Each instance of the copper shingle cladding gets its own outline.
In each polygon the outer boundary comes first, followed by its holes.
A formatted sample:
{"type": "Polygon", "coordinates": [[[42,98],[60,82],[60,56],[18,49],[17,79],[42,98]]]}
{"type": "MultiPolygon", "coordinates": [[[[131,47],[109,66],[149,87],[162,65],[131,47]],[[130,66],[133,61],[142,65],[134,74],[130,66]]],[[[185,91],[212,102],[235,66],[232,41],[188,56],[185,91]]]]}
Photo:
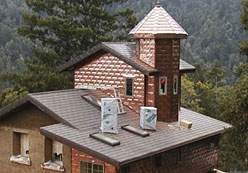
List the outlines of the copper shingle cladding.
{"type": "Polygon", "coordinates": [[[157,5],[136,25],[134,29],[131,30],[129,34],[135,35],[136,34],[151,34],[155,35],[159,34],[178,35],[187,36],[188,35],[186,31],[170,16],[162,6],[158,5],[157,5]]]}
{"type": "MultiPolygon", "coordinates": [[[[100,53],[104,53],[108,52],[117,57],[121,60],[125,62],[143,73],[148,76],[155,74],[160,72],[156,69],[150,66],[138,59],[135,55],[135,43],[133,42],[119,42],[121,43],[115,42],[104,42],[94,47],[86,52],[81,56],[75,59],[73,59],[65,64],[60,66],[58,69],[60,71],[73,70],[85,61],[92,56],[94,57],[94,54],[100,53]]],[[[180,69],[181,73],[191,72],[195,72],[195,67],[189,64],[183,60],[181,58],[180,63],[180,69]]]]}

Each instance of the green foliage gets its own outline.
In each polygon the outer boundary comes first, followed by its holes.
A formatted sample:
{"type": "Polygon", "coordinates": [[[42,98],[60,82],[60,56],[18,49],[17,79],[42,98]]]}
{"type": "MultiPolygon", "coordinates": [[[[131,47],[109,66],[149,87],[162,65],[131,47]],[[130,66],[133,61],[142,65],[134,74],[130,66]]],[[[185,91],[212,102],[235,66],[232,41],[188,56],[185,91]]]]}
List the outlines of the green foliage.
{"type": "Polygon", "coordinates": [[[34,13],[24,13],[23,16],[25,24],[17,30],[19,34],[28,38],[35,42],[39,40],[43,46],[52,50],[60,57],[60,62],[63,63],[69,60],[73,57],[81,54],[88,49],[101,42],[108,41],[119,40],[120,38],[125,39],[122,35],[126,36],[129,31],[136,23],[136,18],[132,15],[133,11],[130,9],[123,9],[114,13],[110,13],[106,7],[109,7],[117,3],[122,3],[126,1],[120,0],[96,1],[83,1],[73,0],[69,2],[65,0],[39,0],[35,1],[31,0],[26,0],[26,3],[30,9],[32,9],[34,13]]]}
{"type": "Polygon", "coordinates": [[[1,95],[0,98],[0,108],[5,106],[13,102],[18,99],[19,99],[28,94],[28,92],[25,88],[16,86],[12,88],[8,88],[3,90],[1,95]]]}
{"type": "MultiPolygon", "coordinates": [[[[245,118],[244,115],[248,114],[248,62],[239,66],[236,71],[236,74],[238,78],[234,86],[227,90],[226,95],[222,98],[224,98],[221,106],[222,110],[222,116],[223,120],[228,122],[233,125],[232,129],[228,130],[222,138],[220,144],[221,148],[219,163],[220,167],[224,170],[231,171],[235,170],[242,171],[248,171],[248,119],[245,118]]],[[[241,15],[241,20],[243,24],[243,28],[248,32],[248,0],[242,0],[243,8],[243,12],[241,15]]],[[[246,40],[244,43],[240,45],[239,50],[242,55],[248,56],[248,44],[246,40]]]]}
{"type": "Polygon", "coordinates": [[[205,110],[199,106],[201,101],[197,95],[196,90],[197,84],[192,81],[191,82],[187,75],[183,76],[182,77],[182,89],[181,102],[182,106],[183,106],[189,109],[193,110],[197,112],[202,112],[205,110]]]}
{"type": "Polygon", "coordinates": [[[244,113],[248,114],[248,77],[247,73],[248,71],[248,67],[245,74],[244,72],[237,81],[235,85],[229,90],[227,95],[222,105],[222,112],[223,120],[233,125],[233,128],[225,133],[225,134],[222,138],[221,143],[220,161],[220,165],[223,170],[231,171],[234,170],[244,171],[248,170],[248,120],[244,119],[243,116],[244,113]]]}
{"type": "MultiPolygon", "coordinates": [[[[41,44],[43,48],[37,48],[33,50],[33,59],[26,59],[25,62],[26,70],[19,74],[11,72],[12,73],[4,73],[0,75],[0,81],[5,83],[12,84],[13,88],[4,90],[0,96],[2,99],[2,104],[9,103],[22,96],[23,96],[23,88],[30,93],[63,89],[73,88],[73,75],[70,73],[59,73],[56,69],[59,64],[64,63],[72,58],[81,54],[89,48],[103,41],[110,41],[127,39],[127,31],[131,30],[136,23],[136,17],[132,16],[133,11],[130,9],[123,9],[116,12],[108,12],[112,5],[126,2],[126,0],[89,1],[82,1],[74,0],[70,1],[62,0],[53,0],[55,1],[47,0],[26,0],[26,4],[33,11],[28,13],[23,13],[24,24],[18,30],[19,34],[31,40],[36,45],[41,44]],[[14,92],[13,99],[9,99],[11,91],[14,92]],[[122,36],[123,32],[125,36],[122,36]]],[[[8,47],[12,51],[9,53],[14,54],[16,49],[14,42],[9,42],[8,47]]]]}
{"type": "MultiPolygon", "coordinates": [[[[21,25],[22,23],[21,13],[24,11],[28,11],[27,7],[25,5],[23,0],[3,0],[1,1],[0,2],[0,73],[7,72],[19,72],[23,71],[25,67],[24,62],[24,58],[22,57],[30,58],[32,54],[33,45],[30,41],[19,36],[16,31],[16,27],[21,25]]],[[[6,87],[11,86],[7,83],[0,83],[0,90],[6,87]]]]}
{"type": "Polygon", "coordinates": [[[220,119],[220,103],[222,102],[223,96],[228,87],[227,85],[226,87],[226,82],[224,79],[224,71],[220,66],[218,62],[216,62],[216,64],[209,67],[204,67],[204,66],[200,64],[196,64],[196,69],[197,67],[196,73],[188,75],[189,76],[186,75],[182,77],[182,106],[196,111],[215,118],[220,119]]]}

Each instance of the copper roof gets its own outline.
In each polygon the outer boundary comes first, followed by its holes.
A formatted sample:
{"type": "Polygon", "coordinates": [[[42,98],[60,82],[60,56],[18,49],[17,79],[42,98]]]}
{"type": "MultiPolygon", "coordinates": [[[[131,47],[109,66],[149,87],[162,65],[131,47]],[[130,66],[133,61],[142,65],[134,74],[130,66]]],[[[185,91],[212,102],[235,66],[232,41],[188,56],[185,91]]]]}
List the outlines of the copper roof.
{"type": "Polygon", "coordinates": [[[168,34],[183,35],[187,36],[188,35],[186,31],[174,20],[162,6],[158,5],[156,5],[131,31],[129,34],[168,34]]]}
{"type": "MultiPolygon", "coordinates": [[[[93,56],[100,53],[110,53],[114,56],[118,57],[121,60],[132,66],[134,68],[138,70],[148,76],[153,75],[160,72],[158,70],[152,67],[138,59],[135,55],[135,43],[133,42],[104,42],[89,50],[82,55],[77,58],[73,59],[62,65],[57,69],[60,71],[73,70],[85,61],[92,57],[93,56]]],[[[181,73],[184,73],[191,72],[195,71],[195,67],[193,66],[181,59],[180,62],[180,69],[181,73]]]]}

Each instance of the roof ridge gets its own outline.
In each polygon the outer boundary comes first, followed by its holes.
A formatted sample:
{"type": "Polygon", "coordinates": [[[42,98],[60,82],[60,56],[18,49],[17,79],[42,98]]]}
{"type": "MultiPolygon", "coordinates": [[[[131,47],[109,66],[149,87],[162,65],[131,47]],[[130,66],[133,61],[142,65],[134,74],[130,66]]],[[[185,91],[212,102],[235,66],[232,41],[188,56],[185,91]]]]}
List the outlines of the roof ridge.
{"type": "Polygon", "coordinates": [[[41,92],[33,93],[29,93],[28,96],[32,96],[30,97],[37,95],[51,94],[54,93],[59,93],[73,91],[79,91],[79,89],[64,89],[62,90],[49,91],[41,92]]]}
{"type": "Polygon", "coordinates": [[[100,42],[103,44],[126,44],[124,43],[134,44],[136,42],[100,42]]]}

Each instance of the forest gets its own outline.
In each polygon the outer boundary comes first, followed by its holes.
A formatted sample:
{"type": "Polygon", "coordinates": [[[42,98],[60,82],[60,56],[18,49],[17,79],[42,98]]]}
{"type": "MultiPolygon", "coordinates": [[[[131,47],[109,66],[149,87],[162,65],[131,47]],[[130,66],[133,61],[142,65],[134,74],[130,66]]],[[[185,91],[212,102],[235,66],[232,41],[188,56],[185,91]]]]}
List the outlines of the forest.
{"type": "MultiPolygon", "coordinates": [[[[128,33],[135,25],[155,4],[155,0],[135,0],[82,1],[80,6],[76,0],[71,3],[60,3],[64,1],[54,1],[12,0],[0,0],[0,104],[0,108],[7,105],[29,93],[71,88],[73,87],[73,76],[69,73],[59,73],[56,69],[59,65],[81,54],[90,47],[102,41],[115,41],[132,40],[127,37],[128,33]]],[[[247,38],[248,22],[248,1],[218,0],[169,0],[160,2],[163,6],[186,30],[190,37],[182,42],[182,59],[194,65],[197,69],[196,73],[182,76],[182,106],[227,122],[233,125],[233,128],[224,134],[220,143],[220,149],[219,168],[226,171],[239,170],[248,170],[248,122],[244,115],[248,114],[248,66],[247,62],[248,48],[247,38]]]]}

